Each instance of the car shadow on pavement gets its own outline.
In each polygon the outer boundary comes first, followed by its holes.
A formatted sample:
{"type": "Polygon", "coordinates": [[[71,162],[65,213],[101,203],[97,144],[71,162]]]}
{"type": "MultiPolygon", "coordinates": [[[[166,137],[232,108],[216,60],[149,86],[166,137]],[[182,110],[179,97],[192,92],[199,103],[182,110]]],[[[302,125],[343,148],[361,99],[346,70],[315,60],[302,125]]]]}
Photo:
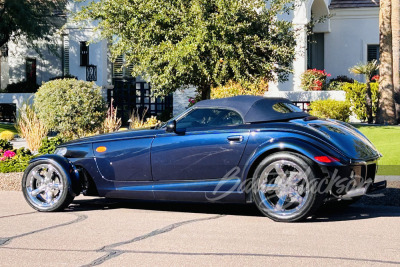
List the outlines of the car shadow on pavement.
{"type": "MultiPolygon", "coordinates": [[[[173,212],[182,212],[212,214],[219,214],[241,216],[253,216],[264,217],[254,204],[241,204],[197,203],[177,202],[155,201],[124,200],[116,199],[94,198],[86,200],[84,199],[75,200],[66,211],[68,212],[113,209],[134,209],[173,212]]],[[[400,189],[388,188],[381,194],[369,196],[365,196],[358,202],[347,207],[342,207],[334,205],[334,203],[328,205],[324,205],[311,217],[304,222],[320,222],[343,221],[366,219],[381,217],[400,217],[400,208],[397,204],[396,199],[399,200],[400,196],[400,189]]]]}
{"type": "Polygon", "coordinates": [[[356,220],[376,218],[381,217],[400,217],[400,207],[387,206],[365,205],[356,203],[347,207],[343,207],[323,206],[317,211],[315,215],[305,221],[306,222],[322,222],[345,221],[356,220]]]}
{"type": "Polygon", "coordinates": [[[362,197],[359,201],[352,205],[345,207],[341,207],[338,205],[333,205],[336,203],[330,203],[327,205],[323,205],[313,217],[310,221],[320,222],[321,221],[337,221],[354,220],[381,217],[400,217],[400,188],[386,188],[386,189],[376,194],[370,194],[362,197]]]}
{"type": "Polygon", "coordinates": [[[224,214],[229,215],[252,216],[263,216],[258,210],[255,205],[247,204],[232,204],[210,203],[196,203],[186,202],[164,201],[149,201],[137,200],[115,199],[96,198],[91,200],[75,200],[66,211],[81,211],[96,210],[119,209],[125,209],[148,210],[156,211],[177,212],[202,213],[205,214],[224,214]]]}

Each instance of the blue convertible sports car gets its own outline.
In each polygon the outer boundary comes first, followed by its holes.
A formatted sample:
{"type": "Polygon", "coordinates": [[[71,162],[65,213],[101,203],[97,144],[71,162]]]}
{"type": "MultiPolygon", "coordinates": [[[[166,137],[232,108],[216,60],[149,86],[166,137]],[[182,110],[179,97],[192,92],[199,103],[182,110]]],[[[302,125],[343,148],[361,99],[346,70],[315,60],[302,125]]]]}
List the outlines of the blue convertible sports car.
{"type": "Polygon", "coordinates": [[[202,101],[157,129],[134,131],[125,131],[85,138],[66,143],[58,147],[55,154],[42,156],[34,159],[25,171],[22,182],[23,193],[28,203],[35,209],[41,211],[59,211],[67,207],[78,194],[110,198],[237,203],[254,203],[265,216],[277,221],[297,221],[307,218],[326,201],[338,201],[349,204],[366,193],[386,187],[386,182],[375,183],[374,179],[380,154],[365,136],[350,125],[339,121],[320,119],[304,112],[287,99],[250,96],[239,96],[223,99],[202,101]]]}

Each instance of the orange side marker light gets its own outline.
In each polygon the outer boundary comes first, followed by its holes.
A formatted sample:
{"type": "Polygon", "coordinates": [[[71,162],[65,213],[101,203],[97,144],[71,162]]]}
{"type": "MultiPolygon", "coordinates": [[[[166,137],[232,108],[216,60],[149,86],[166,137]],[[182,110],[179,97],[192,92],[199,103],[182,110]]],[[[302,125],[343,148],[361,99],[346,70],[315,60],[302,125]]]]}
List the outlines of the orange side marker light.
{"type": "Polygon", "coordinates": [[[96,152],[102,153],[106,151],[108,149],[104,146],[100,146],[96,148],[96,152]]]}

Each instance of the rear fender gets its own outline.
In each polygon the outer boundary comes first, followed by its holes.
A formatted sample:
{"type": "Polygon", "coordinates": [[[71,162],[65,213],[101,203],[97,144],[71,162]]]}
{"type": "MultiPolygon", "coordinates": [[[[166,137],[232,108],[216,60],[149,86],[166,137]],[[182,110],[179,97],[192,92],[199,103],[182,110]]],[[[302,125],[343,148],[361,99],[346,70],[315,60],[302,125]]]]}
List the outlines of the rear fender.
{"type": "Polygon", "coordinates": [[[271,143],[270,141],[262,144],[255,150],[249,158],[245,165],[243,175],[244,180],[248,177],[249,173],[252,168],[253,164],[259,160],[264,158],[269,155],[275,153],[282,151],[294,152],[302,155],[306,157],[316,164],[320,166],[343,166],[343,162],[348,161],[343,156],[339,154],[335,151],[328,148],[325,151],[305,141],[294,138],[284,138],[271,143]],[[332,156],[338,158],[341,162],[323,163],[316,161],[314,157],[323,155],[327,155],[332,156]]]}
{"type": "Polygon", "coordinates": [[[62,156],[53,154],[46,154],[48,155],[43,155],[38,157],[31,160],[30,163],[32,163],[43,160],[48,161],[58,166],[63,169],[67,177],[67,179],[70,185],[69,187],[69,191],[71,195],[76,196],[80,194],[82,188],[78,171],[74,165],[66,158],[62,156]]]}

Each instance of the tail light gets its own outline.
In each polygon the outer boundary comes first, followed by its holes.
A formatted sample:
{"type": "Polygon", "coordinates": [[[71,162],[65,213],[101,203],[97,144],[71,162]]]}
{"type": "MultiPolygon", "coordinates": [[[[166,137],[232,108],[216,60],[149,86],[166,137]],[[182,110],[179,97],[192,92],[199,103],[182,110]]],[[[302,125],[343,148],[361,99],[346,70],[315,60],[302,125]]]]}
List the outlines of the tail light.
{"type": "Polygon", "coordinates": [[[319,162],[324,163],[326,163],[339,162],[340,160],[334,157],[330,156],[315,156],[314,159],[319,162]]]}

